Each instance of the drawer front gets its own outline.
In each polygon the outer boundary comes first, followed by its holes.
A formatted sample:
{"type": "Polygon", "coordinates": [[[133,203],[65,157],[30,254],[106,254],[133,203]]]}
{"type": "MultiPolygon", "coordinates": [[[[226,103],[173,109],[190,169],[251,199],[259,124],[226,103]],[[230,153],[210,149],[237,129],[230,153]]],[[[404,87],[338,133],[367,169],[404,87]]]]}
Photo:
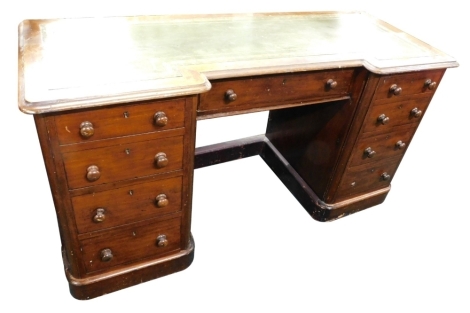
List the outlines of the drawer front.
{"type": "Polygon", "coordinates": [[[64,164],[70,189],[83,187],[146,176],[149,176],[182,169],[183,145],[183,136],[182,136],[139,142],[135,142],[136,138],[131,138],[127,143],[94,149],[85,150],[67,153],[63,154],[64,164]]]}
{"type": "Polygon", "coordinates": [[[309,72],[245,78],[225,80],[221,80],[212,82],[212,89],[208,92],[200,95],[199,111],[236,110],[251,109],[259,107],[263,107],[286,103],[299,103],[306,102],[321,98],[347,96],[354,72],[351,68],[346,70],[342,70],[318,72],[309,72]],[[328,84],[329,79],[334,83],[328,84]]]}
{"type": "Polygon", "coordinates": [[[83,111],[55,116],[55,123],[60,144],[67,144],[104,139],[123,136],[152,132],[176,128],[184,126],[184,107],[185,103],[184,99],[175,99],[177,100],[166,101],[150,102],[143,104],[126,105],[117,107],[83,111]]]}
{"type": "Polygon", "coordinates": [[[82,254],[82,258],[87,272],[91,272],[108,268],[131,261],[136,261],[148,257],[153,257],[175,251],[180,248],[180,217],[162,222],[156,222],[141,226],[128,226],[106,232],[100,236],[89,239],[82,240],[80,244],[82,254]]]}
{"type": "Polygon", "coordinates": [[[375,99],[388,99],[392,101],[396,101],[401,97],[408,95],[421,94],[433,94],[437,87],[445,71],[446,70],[435,70],[433,71],[415,72],[411,73],[386,76],[380,81],[376,92],[375,99]]]}
{"type": "Polygon", "coordinates": [[[406,100],[377,105],[376,103],[372,106],[365,120],[365,125],[362,132],[375,132],[390,131],[393,127],[411,123],[418,123],[421,119],[425,112],[432,97],[413,97],[415,98],[406,100]]]}
{"type": "Polygon", "coordinates": [[[148,219],[170,213],[176,212],[181,210],[181,198],[182,176],[163,180],[158,180],[147,183],[133,185],[111,190],[73,197],[72,200],[74,213],[77,226],[79,233],[89,232],[104,229],[148,219]]]}
{"type": "Polygon", "coordinates": [[[408,128],[410,129],[385,134],[371,137],[360,138],[353,151],[351,166],[355,166],[372,162],[376,162],[376,161],[391,157],[403,155],[407,148],[414,133],[414,128],[408,128]]]}
{"type": "Polygon", "coordinates": [[[401,159],[400,157],[396,158],[390,159],[384,161],[355,167],[347,169],[338,188],[336,196],[337,202],[353,196],[374,191],[389,186],[401,159]]]}

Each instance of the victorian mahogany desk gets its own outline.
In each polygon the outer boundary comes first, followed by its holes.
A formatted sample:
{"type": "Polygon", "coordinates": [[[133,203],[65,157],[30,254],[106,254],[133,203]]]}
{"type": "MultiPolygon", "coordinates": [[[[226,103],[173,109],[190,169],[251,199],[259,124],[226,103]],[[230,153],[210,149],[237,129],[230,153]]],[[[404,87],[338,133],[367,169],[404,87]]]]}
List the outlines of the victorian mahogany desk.
{"type": "Polygon", "coordinates": [[[320,221],[330,221],[381,203],[387,195],[395,172],[446,69],[458,65],[454,59],[387,24],[363,13],[286,13],[273,14],[109,18],[24,21],[19,28],[19,106],[22,111],[34,115],[58,219],[66,274],[72,295],[80,299],[92,298],[184,269],[192,263],[194,248],[190,230],[193,169],[259,154],[313,218],[320,221]],[[265,135],[257,136],[195,149],[196,120],[264,110],[270,111],[265,135]]]}

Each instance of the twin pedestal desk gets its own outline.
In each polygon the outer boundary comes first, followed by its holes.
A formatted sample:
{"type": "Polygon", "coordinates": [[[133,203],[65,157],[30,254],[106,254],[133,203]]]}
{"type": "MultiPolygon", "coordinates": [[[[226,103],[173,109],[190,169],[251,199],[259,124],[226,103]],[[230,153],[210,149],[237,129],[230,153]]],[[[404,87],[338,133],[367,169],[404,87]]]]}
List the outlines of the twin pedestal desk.
{"type": "Polygon", "coordinates": [[[395,172],[447,68],[459,66],[454,59],[393,27],[364,13],[323,13],[125,17],[23,21],[19,28],[19,107],[22,112],[34,114],[35,121],[58,218],[65,271],[72,295],[79,299],[89,299],[184,269],[192,263],[194,244],[191,234],[192,186],[194,169],[255,155],[262,158],[315,220],[331,221],[381,203],[386,198],[395,172]],[[196,120],[269,110],[266,134],[195,149],[196,120]]]}

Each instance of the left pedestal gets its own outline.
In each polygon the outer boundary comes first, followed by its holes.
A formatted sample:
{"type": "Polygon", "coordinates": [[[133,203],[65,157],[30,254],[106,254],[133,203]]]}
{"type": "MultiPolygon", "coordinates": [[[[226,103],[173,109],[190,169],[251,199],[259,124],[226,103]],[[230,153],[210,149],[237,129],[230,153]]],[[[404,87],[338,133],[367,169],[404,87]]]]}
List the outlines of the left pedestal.
{"type": "Polygon", "coordinates": [[[89,299],[185,269],[191,264],[194,254],[194,243],[190,233],[192,189],[194,160],[196,97],[190,96],[156,101],[148,101],[80,110],[35,115],[36,125],[56,210],[61,238],[64,264],[72,295],[78,299],[89,299]]]}

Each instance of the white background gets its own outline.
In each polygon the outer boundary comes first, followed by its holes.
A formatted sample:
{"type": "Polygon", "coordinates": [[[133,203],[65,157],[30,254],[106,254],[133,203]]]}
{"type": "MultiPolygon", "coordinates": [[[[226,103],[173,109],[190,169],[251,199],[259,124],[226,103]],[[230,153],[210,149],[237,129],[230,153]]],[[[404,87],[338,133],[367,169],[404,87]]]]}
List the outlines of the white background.
{"type": "MultiPolygon", "coordinates": [[[[466,45],[470,24],[460,1],[331,1],[313,2],[291,0],[276,4],[272,1],[259,4],[254,1],[154,1],[88,1],[19,0],[0,3],[0,71],[1,127],[0,148],[2,179],[1,190],[0,245],[1,279],[0,312],[22,312],[42,308],[55,312],[60,309],[70,312],[141,312],[148,311],[171,312],[245,312],[270,311],[307,312],[470,312],[470,274],[470,206],[468,202],[470,172],[468,168],[469,122],[469,49],[466,45]],[[51,196],[32,117],[17,110],[17,25],[22,19],[85,16],[140,15],[179,13],[213,13],[295,11],[312,11],[316,10],[365,10],[455,57],[462,66],[448,70],[393,181],[393,188],[384,204],[331,223],[315,222],[304,210],[258,157],[197,170],[194,183],[193,232],[196,242],[195,260],[188,270],[88,301],[77,301],[70,296],[62,265],[59,234],[51,196]]],[[[214,120],[198,124],[198,145],[264,133],[266,114],[259,114],[251,117],[234,118],[234,122],[214,120]]]]}

